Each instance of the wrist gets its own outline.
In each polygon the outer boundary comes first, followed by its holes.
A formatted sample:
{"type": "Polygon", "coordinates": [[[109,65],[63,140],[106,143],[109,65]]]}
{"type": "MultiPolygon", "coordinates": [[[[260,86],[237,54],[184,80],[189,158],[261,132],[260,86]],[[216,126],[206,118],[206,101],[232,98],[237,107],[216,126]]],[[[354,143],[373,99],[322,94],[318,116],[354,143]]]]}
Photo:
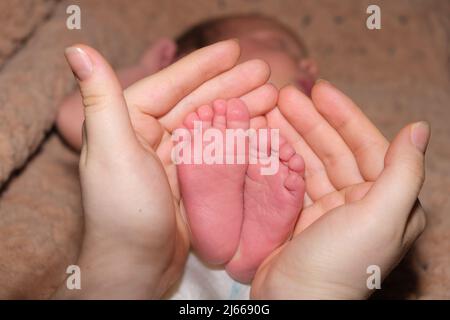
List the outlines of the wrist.
{"type": "Polygon", "coordinates": [[[371,294],[368,288],[348,286],[344,283],[330,280],[330,277],[322,277],[318,274],[313,272],[304,274],[297,272],[290,273],[272,269],[269,267],[265,270],[258,271],[258,276],[252,284],[251,295],[251,299],[264,300],[276,300],[280,299],[295,300],[354,300],[367,299],[371,294]]]}
{"type": "Polygon", "coordinates": [[[83,245],[80,255],[76,264],[79,268],[81,289],[68,290],[65,280],[55,294],[54,298],[73,299],[159,299],[168,289],[168,284],[165,275],[170,268],[168,263],[164,263],[162,257],[147,255],[140,253],[139,251],[115,249],[104,250],[92,250],[83,245]],[[155,263],[155,261],[162,261],[162,263],[155,263]]]}

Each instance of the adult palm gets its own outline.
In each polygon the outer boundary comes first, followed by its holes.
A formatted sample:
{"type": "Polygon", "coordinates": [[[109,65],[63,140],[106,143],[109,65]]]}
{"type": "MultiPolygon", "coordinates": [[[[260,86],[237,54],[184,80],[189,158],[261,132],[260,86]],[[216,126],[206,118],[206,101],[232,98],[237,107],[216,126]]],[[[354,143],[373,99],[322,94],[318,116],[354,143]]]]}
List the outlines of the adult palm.
{"type": "Polygon", "coordinates": [[[397,264],[425,227],[425,215],[417,199],[424,178],[423,155],[429,135],[429,128],[423,123],[408,126],[401,131],[391,145],[350,99],[327,82],[321,82],[314,87],[311,100],[293,87],[284,88],[279,94],[279,109],[275,109],[266,116],[269,126],[279,128],[286,138],[305,159],[306,200],[292,239],[268,258],[258,271],[252,286],[252,296],[256,298],[365,298],[371,293],[366,283],[369,267],[380,268],[382,279],[397,264]],[[412,135],[419,146],[413,145],[412,135]]]}
{"type": "Polygon", "coordinates": [[[262,114],[275,105],[278,93],[271,85],[265,84],[270,72],[267,64],[256,59],[236,66],[239,55],[239,45],[233,40],[220,42],[196,51],[163,70],[137,82],[123,92],[114,72],[100,54],[91,48],[81,45],[71,50],[79,57],[86,57],[90,62],[72,59],[72,69],[91,70],[92,75],[79,77],[85,115],[84,140],[80,160],[80,171],[85,219],[85,238],[79,262],[87,270],[102,270],[105,277],[109,274],[114,280],[99,278],[98,274],[85,274],[86,283],[103,288],[104,293],[113,290],[114,285],[123,284],[121,295],[129,297],[156,297],[163,293],[180,275],[189,247],[189,238],[177,181],[176,170],[171,160],[172,143],[170,137],[173,130],[182,123],[184,116],[197,107],[219,98],[242,97],[247,103],[250,113],[254,115],[262,114]],[[142,286],[136,275],[140,271],[157,282],[142,286]],[[108,263],[113,258],[124,263],[133,263],[133,267],[128,266],[117,267],[117,263],[108,263]],[[153,288],[150,293],[139,288],[153,288]],[[134,275],[127,274],[127,270],[132,270],[134,275]],[[80,68],[84,64],[93,66],[80,68]],[[137,286],[131,285],[133,278],[137,286]]]}
{"type": "MultiPolygon", "coordinates": [[[[182,243],[176,247],[182,248],[179,255],[175,255],[176,261],[183,261],[187,253],[189,238],[186,230],[185,215],[177,179],[176,167],[171,158],[172,145],[171,136],[172,132],[181,125],[185,116],[201,105],[212,103],[216,99],[226,99],[234,97],[241,97],[246,103],[252,116],[262,115],[275,106],[278,95],[277,90],[271,85],[266,83],[270,75],[270,70],[267,64],[260,60],[251,60],[236,66],[240,52],[238,43],[231,40],[217,43],[196,51],[154,75],[139,81],[127,88],[124,92],[133,128],[141,145],[146,152],[156,152],[163,165],[170,185],[177,214],[178,238],[182,243]]],[[[183,264],[176,264],[178,269],[183,264]]]]}

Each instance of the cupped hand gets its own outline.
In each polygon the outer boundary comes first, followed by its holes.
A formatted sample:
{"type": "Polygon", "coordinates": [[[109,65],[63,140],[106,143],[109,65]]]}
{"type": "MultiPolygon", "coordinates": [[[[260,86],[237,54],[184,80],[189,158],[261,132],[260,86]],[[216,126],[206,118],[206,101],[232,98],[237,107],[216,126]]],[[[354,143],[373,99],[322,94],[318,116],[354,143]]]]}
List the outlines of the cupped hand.
{"type": "Polygon", "coordinates": [[[123,92],[114,72],[101,55],[90,47],[79,45],[69,49],[66,55],[79,84],[83,100],[85,117],[83,144],[80,160],[80,173],[85,221],[85,235],[78,263],[82,269],[85,297],[132,298],[159,298],[179,276],[184,265],[189,246],[189,241],[175,170],[170,157],[172,144],[169,134],[181,123],[184,116],[198,106],[218,98],[243,97],[253,115],[262,114],[274,106],[277,99],[277,91],[270,85],[265,84],[269,76],[268,66],[262,61],[254,60],[235,66],[239,55],[239,45],[234,41],[224,41],[196,51],[165,69],[136,83],[123,92]]]}
{"type": "Polygon", "coordinates": [[[368,273],[378,269],[383,280],[398,263],[425,227],[425,214],[417,199],[424,180],[424,155],[430,134],[429,126],[423,122],[405,126],[390,145],[379,131],[352,101],[329,83],[322,81],[314,87],[311,100],[293,87],[287,87],[280,91],[278,107],[267,115],[268,126],[280,128],[281,132],[304,158],[306,169],[306,200],[292,239],[268,258],[259,269],[252,285],[252,298],[296,299],[309,298],[327,299],[342,298],[359,299],[368,297],[372,292],[367,285],[368,273]]]}

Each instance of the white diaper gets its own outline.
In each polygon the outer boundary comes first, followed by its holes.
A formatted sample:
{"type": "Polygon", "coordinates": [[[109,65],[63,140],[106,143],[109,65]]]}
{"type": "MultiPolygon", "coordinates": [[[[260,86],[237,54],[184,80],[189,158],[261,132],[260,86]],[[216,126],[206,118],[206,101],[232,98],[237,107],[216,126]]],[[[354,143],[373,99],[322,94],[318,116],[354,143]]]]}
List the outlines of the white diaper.
{"type": "Polygon", "coordinates": [[[204,263],[194,254],[190,251],[187,261],[184,273],[179,281],[166,296],[165,298],[169,299],[180,300],[184,299],[189,300],[204,299],[223,300],[227,299],[234,300],[245,300],[249,299],[250,285],[244,285],[235,281],[226,273],[224,269],[208,265],[204,263]]]}

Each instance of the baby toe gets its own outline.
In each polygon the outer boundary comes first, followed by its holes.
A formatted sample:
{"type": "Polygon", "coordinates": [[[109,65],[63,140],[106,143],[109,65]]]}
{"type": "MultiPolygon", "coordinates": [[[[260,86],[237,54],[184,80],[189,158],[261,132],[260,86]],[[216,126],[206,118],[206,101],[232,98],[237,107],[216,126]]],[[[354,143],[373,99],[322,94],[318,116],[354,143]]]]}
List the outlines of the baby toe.
{"type": "Polygon", "coordinates": [[[227,128],[234,129],[248,129],[249,127],[250,118],[249,113],[247,107],[242,100],[236,98],[230,99],[227,103],[226,119],[227,121],[227,128]]]}
{"type": "Polygon", "coordinates": [[[226,116],[227,104],[225,100],[217,100],[213,102],[213,107],[214,113],[212,121],[212,126],[218,129],[222,130],[226,129],[226,116]]]}
{"type": "Polygon", "coordinates": [[[303,175],[305,168],[305,166],[303,158],[298,154],[294,154],[288,161],[288,165],[289,169],[297,173],[298,174],[303,175]]]}
{"type": "Polygon", "coordinates": [[[193,128],[194,130],[194,122],[200,121],[198,114],[195,112],[191,112],[186,116],[184,121],[183,123],[185,127],[192,130],[193,128]]]}
{"type": "Polygon", "coordinates": [[[203,105],[197,109],[197,114],[199,118],[202,122],[203,128],[207,129],[207,128],[211,127],[212,123],[213,115],[214,117],[214,112],[211,106],[209,105],[203,105]]]}
{"type": "Polygon", "coordinates": [[[304,186],[304,181],[302,177],[299,174],[292,172],[291,171],[285,181],[284,186],[290,191],[301,191],[301,190],[304,186]]]}
{"type": "Polygon", "coordinates": [[[295,149],[290,145],[286,143],[282,143],[281,138],[280,141],[280,147],[279,156],[282,161],[288,162],[295,154],[295,149]]]}

